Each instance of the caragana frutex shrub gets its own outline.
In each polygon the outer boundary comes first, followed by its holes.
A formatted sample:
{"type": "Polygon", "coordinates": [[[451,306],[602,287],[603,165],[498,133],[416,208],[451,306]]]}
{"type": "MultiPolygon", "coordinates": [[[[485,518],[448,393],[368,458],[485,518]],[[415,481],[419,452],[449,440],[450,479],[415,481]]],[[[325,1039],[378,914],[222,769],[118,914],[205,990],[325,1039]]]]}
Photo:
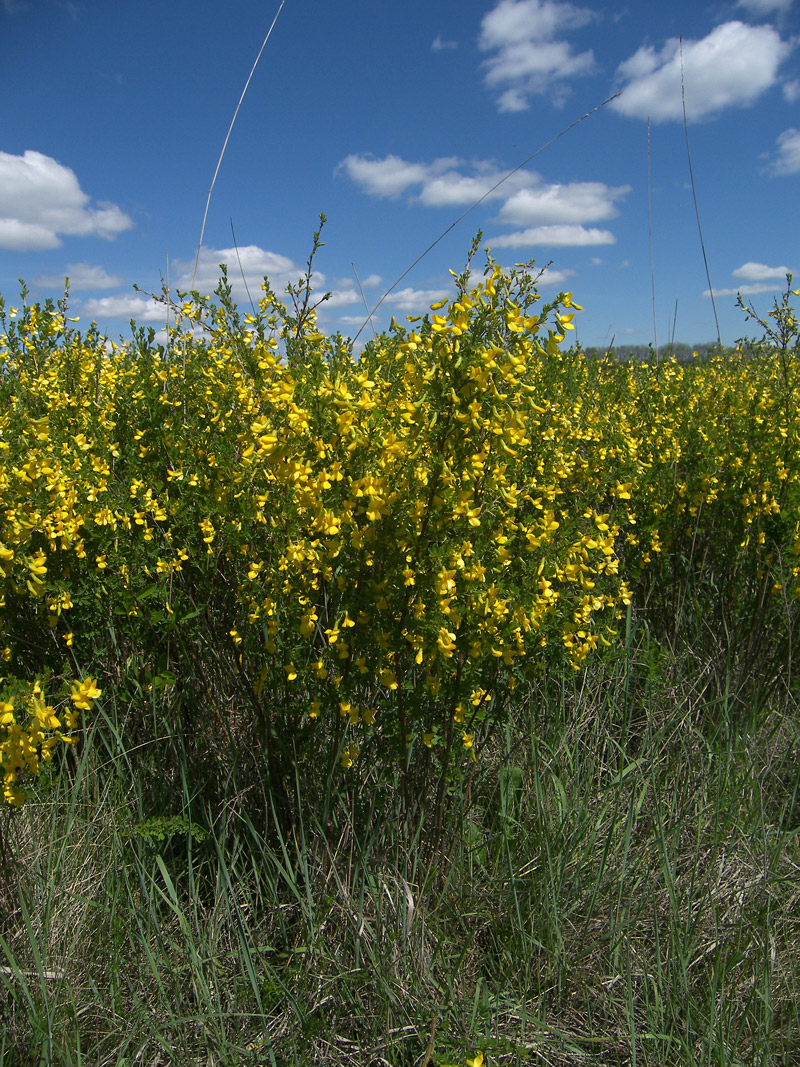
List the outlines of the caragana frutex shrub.
{"type": "MultiPolygon", "coordinates": [[[[350,342],[318,332],[307,278],[286,306],[265,286],[257,310],[242,316],[223,274],[216,301],[187,294],[164,346],[141,329],[124,345],[72,330],[64,302],[0,311],[1,647],[9,685],[61,684],[85,675],[137,698],[174,691],[195,744],[213,753],[232,741],[261,764],[276,794],[299,770],[308,789],[327,777],[393,767],[408,805],[441,796],[474,762],[510,703],[545,668],[582,669],[596,650],[614,643],[633,594],[643,611],[653,600],[665,614],[692,566],[729,598],[747,576],[740,614],[768,604],[784,635],[796,624],[800,541],[797,449],[797,408],[784,395],[797,379],[770,371],[768,359],[724,359],[690,368],[588,362],[580,351],[562,347],[578,307],[567,292],[543,304],[529,268],[504,271],[490,259],[479,282],[466,270],[456,280],[456,296],[405,326],[395,323],[355,355],[350,342]]],[[[128,725],[163,744],[151,710],[141,709],[128,725]]]]}
{"type": "Polygon", "coordinates": [[[580,360],[559,350],[573,315],[570,293],[543,307],[526,271],[505,273],[491,262],[477,286],[462,274],[455,298],[409,329],[395,324],[356,357],[344,341],[317,333],[312,310],[293,315],[266,289],[257,314],[240,318],[223,280],[219,304],[187,297],[165,348],[140,332],[126,345],[109,344],[93,330],[84,337],[70,329],[63,305],[29,306],[3,313],[2,366],[3,647],[9,677],[69,676],[76,660],[123,682],[126,671],[168,660],[170,677],[193,689],[197,735],[225,730],[226,688],[248,702],[255,715],[255,737],[277,782],[291,752],[348,768],[364,760],[391,761],[401,768],[411,794],[473,759],[521,679],[550,656],[580,666],[595,646],[613,637],[615,617],[629,596],[614,551],[626,513],[614,501],[614,480],[585,460],[590,441],[578,398],[558,388],[580,360]]]}
{"type": "MultiPolygon", "coordinates": [[[[723,687],[730,687],[734,666],[738,685],[787,683],[800,613],[798,596],[800,552],[800,369],[796,321],[787,303],[791,289],[774,309],[783,323],[795,321],[793,347],[740,342],[736,348],[683,366],[670,359],[659,364],[632,362],[601,372],[607,410],[614,412],[628,447],[618,446],[623,481],[627,478],[638,528],[629,532],[621,565],[654,632],[671,646],[685,641],[697,663],[719,656],[725,661],[719,677],[723,687]]],[[[610,429],[602,432],[610,444],[616,434],[610,429]]]]}

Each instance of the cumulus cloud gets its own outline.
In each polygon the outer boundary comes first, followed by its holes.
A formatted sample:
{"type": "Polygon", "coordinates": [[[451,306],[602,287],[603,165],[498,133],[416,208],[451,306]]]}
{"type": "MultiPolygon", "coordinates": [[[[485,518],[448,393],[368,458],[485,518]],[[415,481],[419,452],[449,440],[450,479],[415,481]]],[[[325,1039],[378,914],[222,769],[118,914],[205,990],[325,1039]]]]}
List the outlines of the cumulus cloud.
{"type": "Polygon", "coordinates": [[[792,272],[786,266],[772,267],[760,263],[749,261],[733,271],[732,276],[748,282],[763,282],[767,280],[776,280],[783,282],[787,274],[792,272]]]}
{"type": "Polygon", "coordinates": [[[738,0],[736,7],[745,9],[756,16],[769,16],[775,14],[782,14],[788,11],[792,5],[793,0],[738,0]]]}
{"type": "MultiPolygon", "coordinates": [[[[260,296],[262,281],[266,275],[273,290],[280,295],[289,282],[296,283],[305,271],[286,256],[265,250],[254,244],[237,248],[217,249],[205,248],[201,250],[196,279],[193,287],[194,260],[176,260],[173,266],[175,273],[171,284],[173,288],[186,291],[195,287],[201,294],[210,295],[216,288],[220,278],[220,264],[226,264],[228,279],[235,299],[240,301],[247,298],[247,289],[254,300],[260,296]],[[247,288],[242,279],[242,273],[246,281],[247,288]]],[[[325,276],[315,271],[311,281],[314,288],[318,293],[325,283],[325,276]]]]}
{"type": "Polygon", "coordinates": [[[87,300],[83,305],[83,313],[95,320],[102,322],[113,319],[134,319],[137,323],[146,322],[157,322],[162,324],[166,321],[167,313],[165,305],[145,296],[132,294],[103,297],[87,300]]]}
{"type": "Polygon", "coordinates": [[[491,239],[486,243],[493,247],[521,247],[544,246],[555,247],[607,245],[615,243],[616,239],[610,231],[597,228],[586,228],[580,225],[556,224],[530,228],[491,239]]]}
{"type": "MultiPolygon", "coordinates": [[[[362,327],[369,324],[369,319],[366,319],[366,311],[360,315],[344,315],[338,317],[337,322],[340,326],[349,327],[362,327]]],[[[373,322],[375,321],[373,317],[373,322]]]]}
{"type": "Polygon", "coordinates": [[[794,174],[800,172],[800,130],[789,128],[777,137],[777,150],[767,169],[769,173],[775,176],[794,174]]]}
{"type": "Polygon", "coordinates": [[[425,182],[431,174],[442,171],[459,161],[454,159],[441,159],[430,165],[411,163],[391,154],[381,159],[377,159],[367,154],[350,154],[336,167],[335,174],[343,172],[353,181],[371,195],[386,198],[396,197],[411,187],[425,182]]]}
{"type": "Polygon", "coordinates": [[[530,272],[536,279],[537,288],[560,288],[576,273],[572,270],[566,269],[555,269],[551,267],[545,267],[540,272],[537,268],[530,272]]]}
{"type": "Polygon", "coordinates": [[[562,184],[540,184],[515,192],[506,200],[499,214],[500,220],[515,225],[543,225],[592,222],[610,218],[619,214],[614,203],[631,191],[629,186],[611,187],[599,182],[575,182],[562,184]]]}
{"type": "MultiPolygon", "coordinates": [[[[250,297],[254,302],[260,298],[262,281],[266,276],[273,290],[282,298],[288,283],[296,283],[306,271],[288,257],[251,245],[235,248],[205,248],[201,251],[196,278],[193,287],[194,259],[174,260],[171,265],[171,295],[195,288],[203,295],[212,295],[220,280],[220,264],[225,264],[234,300],[245,308],[250,297]]],[[[103,322],[115,319],[134,319],[138,322],[163,323],[168,319],[165,305],[140,294],[120,294],[87,300],[83,307],[84,314],[103,322]]],[[[362,298],[353,281],[346,278],[338,279],[329,289],[323,272],[313,272],[311,281],[315,301],[330,290],[331,296],[319,306],[319,313],[324,319],[326,311],[361,304],[362,298]]],[[[121,279],[109,277],[102,269],[79,264],[68,268],[71,288],[97,288],[121,284],[121,279]],[[73,272],[82,284],[73,286],[73,272]]],[[[378,274],[370,274],[362,283],[364,288],[375,288],[382,281],[378,274]]],[[[39,284],[53,284],[53,279],[38,279],[39,284]]],[[[63,284],[63,277],[58,279],[58,285],[63,284]]]]}
{"type": "MultiPolygon", "coordinates": [[[[739,295],[746,296],[777,292],[781,287],[778,283],[752,283],[739,286],[721,289],[714,288],[713,292],[715,298],[722,297],[735,297],[739,295]]],[[[711,294],[711,290],[705,290],[702,294],[703,297],[710,298],[711,294]]]]}
{"type": "Polygon", "coordinates": [[[378,158],[368,154],[354,154],[348,156],[336,167],[335,174],[344,174],[369,195],[384,198],[394,198],[403,193],[415,193],[419,202],[432,207],[469,205],[484,197],[495,199],[506,197],[514,190],[523,188],[540,179],[534,172],[520,171],[504,180],[508,172],[499,170],[491,161],[474,160],[468,165],[473,173],[463,173],[465,162],[457,157],[440,157],[429,163],[410,162],[394,155],[378,158]]]}
{"type": "MultiPolygon", "coordinates": [[[[338,307],[349,306],[354,304],[363,303],[360,293],[355,288],[349,287],[330,289],[330,296],[319,308],[319,313],[324,313],[326,309],[332,309],[338,307]]],[[[319,291],[318,296],[324,295],[319,291]]]]}
{"type": "Polygon", "coordinates": [[[58,276],[46,276],[35,279],[35,285],[47,288],[62,286],[66,276],[69,280],[70,291],[106,289],[121,286],[124,282],[123,278],[116,276],[109,275],[103,267],[90,265],[85,263],[67,264],[63,274],[58,276]]]}
{"type": "MultiPolygon", "coordinates": [[[[734,297],[738,295],[749,296],[765,293],[776,293],[784,287],[787,273],[795,273],[785,266],[772,267],[756,262],[749,261],[732,271],[732,277],[741,279],[746,284],[723,289],[714,289],[714,297],[734,297]]],[[[705,290],[702,295],[709,299],[711,294],[710,290],[705,290]]]]}
{"type": "Polygon", "coordinates": [[[0,247],[14,251],[38,251],[60,247],[64,236],[100,237],[109,240],[133,226],[132,220],[115,204],[103,201],[94,204],[89,195],[83,192],[74,172],[54,159],[36,151],[27,150],[21,156],[0,152],[0,247]]]}
{"type": "Polygon", "coordinates": [[[408,287],[392,293],[387,296],[384,303],[402,312],[410,314],[427,312],[431,304],[450,297],[452,293],[451,289],[443,288],[422,290],[408,287]]]}
{"type": "Polygon", "coordinates": [[[423,180],[418,196],[419,202],[431,207],[461,206],[468,205],[486,197],[492,186],[503,177],[463,175],[454,169],[438,176],[430,176],[423,180]]]}
{"type": "MultiPolygon", "coordinates": [[[[738,21],[729,21],[716,27],[702,40],[683,40],[683,74],[687,118],[691,120],[706,119],[729,107],[752,105],[762,93],[776,84],[780,66],[792,49],[772,26],[751,26],[738,21]]],[[[660,51],[645,45],[619,66],[617,73],[625,91],[609,105],[622,114],[643,119],[650,118],[654,121],[683,121],[681,81],[681,44],[679,38],[670,38],[660,51]]]]}
{"type": "MultiPolygon", "coordinates": [[[[324,303],[320,305],[318,311],[321,318],[326,318],[328,310],[359,304],[364,306],[364,298],[361,291],[374,290],[381,282],[381,276],[377,274],[371,274],[360,280],[361,290],[358,289],[358,282],[353,278],[344,277],[335,279],[329,289],[331,295],[324,303]]],[[[337,322],[347,325],[352,324],[352,320],[363,321],[363,316],[359,319],[358,315],[348,316],[337,316],[337,322]]]]}
{"type": "Polygon", "coordinates": [[[499,111],[518,111],[528,109],[531,95],[550,93],[557,104],[563,102],[573,78],[593,73],[596,65],[592,50],[576,52],[569,43],[561,39],[566,31],[582,27],[597,19],[597,14],[589,9],[558,0],[501,0],[483,19],[478,43],[481,50],[492,53],[483,65],[486,69],[485,82],[490,89],[498,93],[497,103],[499,111]]]}
{"type": "Polygon", "coordinates": [[[439,159],[430,164],[412,163],[395,156],[379,159],[363,156],[349,156],[339,167],[368,193],[375,196],[384,196],[387,185],[402,190],[419,203],[433,207],[470,206],[482,197],[492,201],[503,200],[497,220],[518,227],[562,227],[560,232],[554,229],[545,235],[551,244],[610,243],[614,237],[599,236],[606,231],[586,231],[564,228],[569,225],[580,228],[581,224],[609,219],[618,215],[617,203],[632,189],[628,185],[614,187],[598,182],[546,183],[537,172],[519,170],[508,178],[490,161],[474,161],[465,168],[461,159],[439,159]],[[390,174],[398,174],[397,181],[390,180],[390,174]]]}

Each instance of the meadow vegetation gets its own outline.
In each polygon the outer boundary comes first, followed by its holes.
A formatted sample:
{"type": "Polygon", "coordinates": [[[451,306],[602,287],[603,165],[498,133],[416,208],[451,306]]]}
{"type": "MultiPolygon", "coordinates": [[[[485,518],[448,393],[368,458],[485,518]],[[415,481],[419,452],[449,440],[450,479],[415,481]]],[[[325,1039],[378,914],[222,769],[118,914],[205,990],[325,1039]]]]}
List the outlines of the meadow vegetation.
{"type": "Polygon", "coordinates": [[[606,359],[567,345],[579,307],[569,292],[544,302],[532,268],[476,264],[477,240],[450,300],[371,339],[362,350],[318,330],[311,268],[284,302],[265,284],[256,307],[237,309],[224,271],[215,299],[181,293],[164,344],[140,327],[123,344],[75,327],[63,302],[0,307],[0,755],[5,800],[0,813],[0,1062],[7,1064],[420,1065],[781,1065],[800,1059],[800,730],[796,660],[800,605],[800,352],[791,281],[766,318],[743,306],[761,338],[690,359],[606,359]]]}

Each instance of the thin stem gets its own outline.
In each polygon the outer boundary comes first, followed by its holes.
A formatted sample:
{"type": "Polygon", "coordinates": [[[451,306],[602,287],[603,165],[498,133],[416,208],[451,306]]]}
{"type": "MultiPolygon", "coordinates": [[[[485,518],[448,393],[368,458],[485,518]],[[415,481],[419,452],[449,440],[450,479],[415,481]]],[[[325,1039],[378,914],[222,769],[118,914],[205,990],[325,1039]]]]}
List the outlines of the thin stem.
{"type": "Polygon", "coordinates": [[[721,334],[715,301],[702,230],[692,164],[688,130],[685,96],[682,35],[680,41],[681,73],[681,90],[685,135],[690,178],[701,246],[705,269],[716,327],[718,344],[721,348],[721,334]]]}
{"type": "MultiPolygon", "coordinates": [[[[397,279],[386,291],[372,310],[373,315],[389,295],[411,271],[435,246],[469,214],[501,185],[568,132],[596,112],[621,95],[621,89],[571,123],[505,175],[490,188],[444,230],[440,236],[429,245],[397,279]]],[[[353,339],[353,343],[357,340],[369,320],[365,320],[353,339]]]]}
{"type": "Polygon", "coordinates": [[[651,171],[651,122],[648,115],[648,218],[650,253],[652,299],[654,340],[656,363],[658,365],[659,356],[656,311],[656,298],[652,222],[652,194],[651,171]]]}
{"type": "Polygon", "coordinates": [[[212,194],[229,139],[241,106],[256,68],[269,38],[286,1],[282,0],[260,49],[246,82],[227,132],[216,167],[208,194],[201,230],[192,280],[192,290],[194,290],[206,223],[212,194]]]}

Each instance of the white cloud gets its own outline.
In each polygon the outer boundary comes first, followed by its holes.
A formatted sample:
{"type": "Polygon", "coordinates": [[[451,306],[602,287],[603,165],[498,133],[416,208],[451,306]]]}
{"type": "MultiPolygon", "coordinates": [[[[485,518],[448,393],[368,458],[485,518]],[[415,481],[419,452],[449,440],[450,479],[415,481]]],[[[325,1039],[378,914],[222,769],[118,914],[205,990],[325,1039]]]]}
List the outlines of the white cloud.
{"type": "Polygon", "coordinates": [[[458,48],[458,42],[443,39],[440,34],[437,36],[432,43],[431,48],[433,51],[452,50],[458,48]]]}
{"type": "MultiPolygon", "coordinates": [[[[251,244],[237,248],[202,248],[196,278],[193,286],[194,260],[174,260],[171,264],[170,290],[174,300],[177,291],[187,292],[194,287],[202,295],[212,295],[220,280],[220,264],[225,264],[234,300],[244,309],[250,297],[256,303],[262,294],[261,284],[265,276],[280,299],[285,300],[285,289],[289,282],[296,283],[305,271],[289,258],[251,244]]],[[[105,320],[120,318],[148,322],[164,322],[167,316],[165,306],[141,295],[114,295],[87,301],[84,308],[86,314],[105,320]]],[[[343,280],[342,285],[334,287],[332,297],[321,305],[319,310],[361,303],[361,296],[352,284],[343,280]]],[[[326,291],[325,275],[315,271],[312,275],[313,300],[321,298],[326,291]]],[[[372,276],[367,280],[372,284],[377,277],[372,276]]],[[[99,268],[86,268],[91,272],[99,268]]]]}
{"type": "MultiPolygon", "coordinates": [[[[792,46],[784,42],[771,26],[750,26],[738,21],[730,21],[718,26],[701,40],[683,40],[683,69],[687,118],[697,120],[707,118],[728,107],[751,105],[765,91],[776,83],[779,66],[789,54],[792,46]]],[[[659,52],[650,46],[644,46],[618,67],[617,75],[625,83],[623,93],[610,106],[624,115],[656,121],[683,120],[681,84],[681,44],[679,38],[670,38],[659,52]]]]}
{"type": "Polygon", "coordinates": [[[103,322],[112,319],[134,319],[137,323],[146,322],[158,322],[163,324],[168,316],[166,306],[144,296],[131,294],[90,299],[83,304],[82,310],[84,314],[95,320],[100,320],[101,327],[103,322]]]}
{"type": "Polygon", "coordinates": [[[444,206],[461,206],[473,203],[486,195],[495,183],[503,178],[503,174],[474,176],[464,175],[454,170],[449,170],[443,174],[426,178],[423,182],[419,197],[419,201],[427,206],[437,207],[444,206]]]}
{"type": "MultiPolygon", "coordinates": [[[[431,163],[414,163],[391,154],[381,159],[366,155],[350,155],[337,166],[336,173],[344,172],[369,195],[380,197],[395,196],[402,192],[410,193],[417,187],[417,200],[430,207],[470,205],[485,195],[505,177],[506,172],[500,171],[489,161],[472,161],[473,174],[463,174],[457,168],[464,165],[464,161],[454,157],[437,158],[431,163]]],[[[492,199],[498,199],[540,180],[534,172],[519,171],[513,175],[492,195],[492,199]]]]}
{"type": "Polygon", "coordinates": [[[531,95],[551,92],[557,103],[562,102],[572,78],[592,73],[596,67],[593,51],[575,52],[570,44],[559,39],[565,31],[582,27],[599,17],[591,10],[558,0],[501,0],[483,19],[479,41],[481,50],[493,53],[483,64],[487,72],[484,80],[490,88],[500,92],[498,107],[500,111],[517,111],[529,108],[531,95]]]}
{"type": "Polygon", "coordinates": [[[75,173],[55,160],[39,152],[28,150],[21,156],[0,152],[0,248],[16,251],[36,251],[61,247],[61,236],[101,237],[110,240],[133,226],[132,220],[115,204],[99,200],[94,207],[89,195],[82,191],[75,173]]]}
{"type": "Polygon", "coordinates": [[[478,173],[466,176],[454,168],[463,162],[459,160],[436,160],[432,166],[430,174],[426,177],[419,194],[419,201],[427,206],[466,206],[484,198],[496,200],[509,196],[512,191],[525,188],[541,179],[534,172],[518,171],[506,179],[507,172],[497,170],[490,162],[476,161],[471,165],[478,173]],[[449,167],[441,173],[441,163],[448,163],[449,167]]]}
{"type": "MultiPolygon", "coordinates": [[[[355,288],[345,288],[339,289],[335,288],[331,291],[331,295],[319,308],[319,312],[324,313],[326,309],[331,309],[337,307],[347,306],[363,302],[360,294],[355,288]]],[[[319,296],[324,295],[320,291],[319,296]]]]}
{"type": "MultiPolygon", "coordinates": [[[[261,296],[261,283],[266,275],[273,290],[280,296],[284,291],[288,282],[296,282],[305,271],[287,257],[262,249],[254,244],[242,247],[222,249],[205,248],[201,250],[196,279],[193,286],[194,260],[176,260],[174,264],[175,275],[171,281],[171,288],[186,291],[195,287],[203,295],[210,295],[217,287],[220,277],[219,264],[224,263],[227,268],[227,275],[235,300],[247,300],[247,291],[241,277],[243,273],[250,293],[254,301],[261,296]]],[[[325,279],[323,274],[315,273],[312,278],[313,289],[322,296],[325,279]]]]}
{"type": "Polygon", "coordinates": [[[529,272],[537,277],[537,286],[541,288],[548,287],[560,287],[567,282],[570,277],[574,276],[575,272],[567,269],[560,270],[547,267],[540,272],[533,271],[529,272]]]}
{"type": "Polygon", "coordinates": [[[533,279],[537,289],[550,288],[562,288],[576,272],[570,269],[558,269],[548,266],[539,267],[534,263],[528,266],[526,273],[533,279]]]}
{"type": "MultiPolygon", "coordinates": [[[[743,280],[747,284],[723,289],[713,289],[714,297],[734,297],[738,295],[749,296],[765,293],[775,293],[783,289],[786,279],[786,274],[795,273],[785,266],[773,267],[752,261],[748,261],[732,271],[732,276],[743,280]]],[[[709,299],[711,295],[710,290],[705,290],[702,295],[709,299]]]]}
{"type": "MultiPolygon", "coordinates": [[[[481,198],[504,201],[498,216],[498,221],[522,227],[594,222],[615,217],[618,213],[616,202],[630,192],[631,186],[612,187],[600,182],[545,183],[537,172],[519,170],[504,181],[505,175],[492,161],[471,161],[471,174],[457,168],[464,162],[457,159],[437,159],[432,164],[412,163],[395,156],[378,159],[350,156],[340,165],[368,194],[384,197],[388,172],[384,165],[390,164],[392,173],[402,176],[402,190],[426,206],[470,206],[481,198]],[[357,159],[358,165],[346,165],[357,159]]],[[[391,183],[393,188],[401,189],[400,179],[391,183]]]]}
{"type": "Polygon", "coordinates": [[[526,225],[592,222],[615,217],[618,213],[614,202],[630,192],[631,186],[611,187],[599,182],[575,182],[563,184],[542,184],[513,193],[504,204],[499,215],[500,220],[515,225],[526,225]]]}
{"type": "Polygon", "coordinates": [[[48,288],[63,286],[64,277],[68,277],[71,291],[84,290],[94,290],[118,287],[124,284],[124,278],[109,275],[103,267],[90,265],[85,263],[68,264],[63,274],[58,276],[48,276],[35,279],[35,285],[48,288]]]}
{"type": "MultiPolygon", "coordinates": [[[[368,320],[366,320],[366,311],[360,315],[344,315],[337,318],[337,323],[342,326],[354,326],[361,327],[365,325],[365,319],[368,326],[368,320]]],[[[373,322],[375,322],[375,318],[373,315],[373,322]]]]}
{"type": "MultiPolygon", "coordinates": [[[[721,289],[713,289],[714,298],[725,297],[734,297],[740,294],[744,296],[750,296],[768,292],[771,293],[777,292],[781,287],[778,283],[753,283],[736,287],[721,289]]],[[[709,299],[711,294],[709,290],[705,290],[701,295],[709,299]]]]}
{"type": "Polygon", "coordinates": [[[451,296],[451,290],[446,288],[419,290],[408,287],[392,293],[387,296],[384,303],[390,305],[400,311],[410,314],[427,312],[431,304],[451,296]]]}
{"type": "Polygon", "coordinates": [[[794,0],[738,0],[736,6],[747,10],[757,16],[767,16],[773,14],[781,14],[788,11],[794,0]]]}
{"type": "Polygon", "coordinates": [[[555,224],[530,228],[494,238],[486,242],[492,247],[527,247],[539,245],[554,247],[607,245],[615,243],[616,239],[610,231],[596,228],[586,228],[580,225],[564,224],[555,224]]]}
{"type": "Polygon", "coordinates": [[[776,176],[788,175],[800,172],[800,130],[790,128],[781,133],[777,139],[777,150],[774,158],[768,168],[768,172],[776,176]]]}
{"type": "Polygon", "coordinates": [[[350,154],[337,167],[334,173],[345,172],[349,178],[371,195],[381,197],[396,197],[412,186],[425,182],[437,166],[443,170],[459,161],[455,159],[441,159],[430,165],[411,163],[391,154],[381,159],[376,159],[370,155],[350,154]]]}
{"type": "Polygon", "coordinates": [[[755,262],[749,261],[733,271],[732,276],[748,282],[763,282],[769,280],[776,280],[782,283],[785,279],[787,273],[791,273],[790,269],[784,266],[772,267],[755,262]]]}
{"type": "Polygon", "coordinates": [[[791,80],[785,82],[782,87],[782,91],[785,99],[788,103],[793,103],[800,99],[800,80],[791,80]]]}

